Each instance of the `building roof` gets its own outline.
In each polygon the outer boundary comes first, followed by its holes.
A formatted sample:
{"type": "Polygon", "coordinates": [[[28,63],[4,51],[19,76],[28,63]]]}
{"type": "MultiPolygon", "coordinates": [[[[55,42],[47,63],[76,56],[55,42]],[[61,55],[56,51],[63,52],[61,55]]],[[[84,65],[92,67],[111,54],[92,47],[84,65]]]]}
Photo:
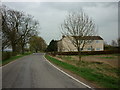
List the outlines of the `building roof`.
{"type": "MultiPolygon", "coordinates": [[[[102,40],[104,39],[99,36],[82,36],[84,37],[80,37],[82,41],[83,40],[102,40]]],[[[67,36],[62,36],[62,39],[59,40],[55,40],[58,42],[60,41],[67,36]]],[[[78,37],[80,36],[71,36],[75,38],[80,38],[78,37]]]]}
{"type": "Polygon", "coordinates": [[[75,38],[81,38],[81,40],[104,40],[99,36],[85,36],[81,37],[77,36],[72,36],[75,38]]]}

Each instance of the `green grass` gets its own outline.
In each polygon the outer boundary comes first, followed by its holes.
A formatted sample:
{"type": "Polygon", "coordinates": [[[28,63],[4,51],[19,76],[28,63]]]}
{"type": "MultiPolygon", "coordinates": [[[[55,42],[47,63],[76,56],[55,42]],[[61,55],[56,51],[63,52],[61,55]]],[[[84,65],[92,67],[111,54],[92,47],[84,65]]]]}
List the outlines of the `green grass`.
{"type": "Polygon", "coordinates": [[[27,55],[30,55],[32,53],[26,53],[24,54],[20,54],[16,56],[13,56],[6,60],[4,60],[1,62],[0,63],[2,63],[2,67],[3,66],[17,59],[27,55]]]}
{"type": "Polygon", "coordinates": [[[64,68],[71,71],[76,74],[86,79],[98,84],[99,85],[106,88],[120,88],[120,86],[118,86],[118,78],[113,77],[105,75],[101,73],[96,72],[96,70],[86,67],[77,67],[73,65],[60,61],[48,55],[45,55],[46,58],[55,64],[64,68]]]}

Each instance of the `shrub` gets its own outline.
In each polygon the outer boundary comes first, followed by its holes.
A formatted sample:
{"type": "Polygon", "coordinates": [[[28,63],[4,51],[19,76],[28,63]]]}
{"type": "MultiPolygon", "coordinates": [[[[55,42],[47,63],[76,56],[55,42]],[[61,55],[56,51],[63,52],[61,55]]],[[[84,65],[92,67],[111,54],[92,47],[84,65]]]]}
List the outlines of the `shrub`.
{"type": "Polygon", "coordinates": [[[5,51],[7,52],[2,52],[2,60],[6,60],[10,58],[12,56],[12,52],[9,52],[5,51]]]}

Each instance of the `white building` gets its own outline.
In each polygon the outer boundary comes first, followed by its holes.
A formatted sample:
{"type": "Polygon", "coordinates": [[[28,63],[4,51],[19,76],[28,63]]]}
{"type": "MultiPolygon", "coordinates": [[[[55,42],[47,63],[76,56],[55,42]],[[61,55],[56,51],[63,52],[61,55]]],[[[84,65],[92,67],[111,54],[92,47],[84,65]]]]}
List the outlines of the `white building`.
{"type": "MultiPolygon", "coordinates": [[[[103,39],[99,36],[85,36],[80,39],[82,40],[86,40],[87,42],[84,46],[82,50],[83,51],[103,51],[104,49],[104,43],[103,39]]],[[[62,39],[57,42],[58,48],[58,52],[66,52],[73,51],[77,51],[77,49],[73,44],[72,42],[76,39],[73,38],[79,38],[76,36],[70,36],[72,37],[68,36],[70,37],[66,36],[63,36],[62,39]]],[[[83,45],[82,43],[80,47],[82,48],[82,44],[83,45]]]]}

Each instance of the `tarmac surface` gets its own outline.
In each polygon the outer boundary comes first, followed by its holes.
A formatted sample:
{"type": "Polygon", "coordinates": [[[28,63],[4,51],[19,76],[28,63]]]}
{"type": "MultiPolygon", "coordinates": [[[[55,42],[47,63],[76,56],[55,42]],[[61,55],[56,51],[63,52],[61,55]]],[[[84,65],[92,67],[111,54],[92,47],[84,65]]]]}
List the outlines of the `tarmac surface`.
{"type": "Polygon", "coordinates": [[[37,53],[27,56],[23,57],[3,67],[2,68],[2,88],[87,88],[87,87],[71,78],[61,72],[48,63],[44,57],[44,54],[42,53],[37,53]]]}

